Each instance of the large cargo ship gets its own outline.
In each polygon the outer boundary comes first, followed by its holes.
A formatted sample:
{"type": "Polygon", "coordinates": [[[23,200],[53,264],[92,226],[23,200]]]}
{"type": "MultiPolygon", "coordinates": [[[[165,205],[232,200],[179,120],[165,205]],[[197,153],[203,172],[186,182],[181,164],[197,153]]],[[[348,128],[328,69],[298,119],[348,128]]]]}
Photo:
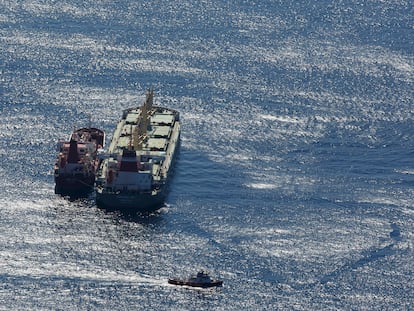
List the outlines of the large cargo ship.
{"type": "Polygon", "coordinates": [[[180,140],[180,121],[178,111],[160,106],[153,106],[153,91],[148,89],[145,101],[141,107],[131,108],[124,110],[122,117],[116,127],[106,155],[101,164],[96,179],[96,201],[98,206],[110,210],[117,210],[131,214],[152,212],[162,207],[167,193],[167,185],[173,162],[180,140]]]}
{"type": "Polygon", "coordinates": [[[93,191],[95,179],[95,174],[99,166],[98,150],[103,148],[105,137],[104,132],[99,129],[91,127],[76,129],[71,133],[69,140],[59,140],[57,145],[58,153],[54,168],[55,193],[65,195],[72,195],[81,196],[93,191]]]}

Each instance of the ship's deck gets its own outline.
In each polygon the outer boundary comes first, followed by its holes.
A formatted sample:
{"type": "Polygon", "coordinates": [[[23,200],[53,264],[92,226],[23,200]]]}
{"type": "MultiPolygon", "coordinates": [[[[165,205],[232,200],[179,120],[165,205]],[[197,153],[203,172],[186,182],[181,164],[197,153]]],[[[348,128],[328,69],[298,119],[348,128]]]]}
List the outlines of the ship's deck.
{"type": "Polygon", "coordinates": [[[136,133],[139,122],[141,111],[139,107],[127,110],[114,131],[112,140],[108,149],[109,154],[113,155],[122,153],[123,149],[136,149],[137,154],[145,156],[155,159],[160,158],[164,160],[160,161],[153,161],[153,170],[152,174],[155,181],[165,178],[170,166],[174,151],[179,139],[180,126],[178,112],[172,109],[154,106],[148,113],[149,117],[149,124],[147,132],[147,137],[140,148],[134,147],[134,133],[136,133]]]}

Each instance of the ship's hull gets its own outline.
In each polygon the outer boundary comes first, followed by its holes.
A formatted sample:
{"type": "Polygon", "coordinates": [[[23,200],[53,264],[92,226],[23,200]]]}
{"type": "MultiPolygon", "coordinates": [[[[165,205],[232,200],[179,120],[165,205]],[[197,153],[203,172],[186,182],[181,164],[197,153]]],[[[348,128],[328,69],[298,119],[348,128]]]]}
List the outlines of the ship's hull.
{"type": "Polygon", "coordinates": [[[123,192],[113,193],[103,192],[97,189],[96,194],[96,202],[98,207],[111,211],[119,211],[126,214],[140,214],[151,213],[161,208],[164,204],[165,196],[163,192],[151,193],[141,193],[123,192]]]}
{"type": "Polygon", "coordinates": [[[204,288],[217,287],[222,286],[223,282],[224,281],[218,280],[216,280],[208,282],[196,282],[178,279],[169,279],[168,282],[169,284],[182,286],[199,287],[204,288]]]}
{"type": "Polygon", "coordinates": [[[145,214],[154,212],[161,208],[165,205],[165,201],[170,189],[170,182],[173,177],[176,159],[179,155],[179,147],[181,143],[179,140],[172,161],[172,166],[169,172],[170,176],[166,182],[157,192],[150,193],[116,192],[118,193],[104,191],[101,187],[96,187],[96,203],[98,207],[110,211],[119,211],[126,214],[145,214]]]}
{"type": "Polygon", "coordinates": [[[99,187],[95,187],[96,195],[96,203],[98,207],[110,211],[119,211],[123,213],[131,215],[136,214],[146,214],[154,212],[166,205],[165,204],[165,200],[170,190],[170,181],[172,180],[175,170],[175,163],[179,155],[179,148],[182,142],[179,140],[172,158],[172,164],[169,173],[169,177],[161,188],[157,192],[149,193],[117,192],[116,193],[103,191],[103,188],[99,187]]]}

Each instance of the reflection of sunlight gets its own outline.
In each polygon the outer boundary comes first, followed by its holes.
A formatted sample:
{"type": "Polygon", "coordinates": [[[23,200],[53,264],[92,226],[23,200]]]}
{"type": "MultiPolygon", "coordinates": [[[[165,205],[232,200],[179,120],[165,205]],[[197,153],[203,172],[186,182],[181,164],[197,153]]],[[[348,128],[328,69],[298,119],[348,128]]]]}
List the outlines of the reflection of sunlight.
{"type": "Polygon", "coordinates": [[[283,122],[290,123],[301,123],[305,121],[298,119],[300,118],[294,118],[287,116],[282,116],[264,115],[260,115],[260,117],[266,120],[283,122]]]}
{"type": "Polygon", "coordinates": [[[413,21],[408,1],[366,1],[363,6],[352,5],[363,1],[335,1],[329,6],[278,1],[244,1],[228,3],[224,1],[78,1],[24,0],[0,2],[1,41],[0,130],[0,192],[0,266],[2,273],[0,306],[10,303],[9,309],[103,309],[292,309],[335,309],[346,305],[350,309],[403,309],[411,303],[414,200],[412,154],[412,92],[414,65],[412,50],[403,39],[413,21]],[[57,139],[69,136],[72,126],[87,126],[90,114],[92,125],[105,130],[108,144],[123,109],[141,104],[148,86],[156,91],[155,104],[177,109],[183,122],[181,148],[167,206],[149,217],[127,216],[98,209],[92,197],[75,202],[54,194],[53,170],[57,139]],[[170,288],[166,278],[191,272],[201,266],[226,279],[222,293],[209,299],[182,289],[170,288]]]}
{"type": "Polygon", "coordinates": [[[247,187],[257,189],[274,189],[278,187],[277,185],[273,184],[257,183],[249,183],[251,184],[246,184],[247,187]]]}

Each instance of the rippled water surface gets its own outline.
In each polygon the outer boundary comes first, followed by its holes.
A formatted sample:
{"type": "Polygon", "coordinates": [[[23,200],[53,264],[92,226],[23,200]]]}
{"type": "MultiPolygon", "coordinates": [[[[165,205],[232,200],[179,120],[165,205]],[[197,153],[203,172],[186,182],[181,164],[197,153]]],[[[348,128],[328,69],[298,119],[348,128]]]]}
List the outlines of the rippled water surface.
{"type": "Polygon", "coordinates": [[[414,229],[414,122],[414,10],[410,1],[261,1],[113,1],[41,0],[0,1],[0,303],[1,310],[288,310],[408,310],[414,307],[413,233],[414,229]],[[146,88],[155,88],[156,103],[180,110],[183,125],[181,148],[166,206],[156,214],[143,217],[128,217],[98,209],[92,197],[72,201],[55,195],[52,171],[58,138],[67,137],[74,126],[86,126],[91,115],[93,125],[106,130],[108,142],[123,109],[141,104],[146,88]],[[167,284],[168,277],[184,277],[201,269],[225,281],[222,288],[201,291],[167,284]]]}

